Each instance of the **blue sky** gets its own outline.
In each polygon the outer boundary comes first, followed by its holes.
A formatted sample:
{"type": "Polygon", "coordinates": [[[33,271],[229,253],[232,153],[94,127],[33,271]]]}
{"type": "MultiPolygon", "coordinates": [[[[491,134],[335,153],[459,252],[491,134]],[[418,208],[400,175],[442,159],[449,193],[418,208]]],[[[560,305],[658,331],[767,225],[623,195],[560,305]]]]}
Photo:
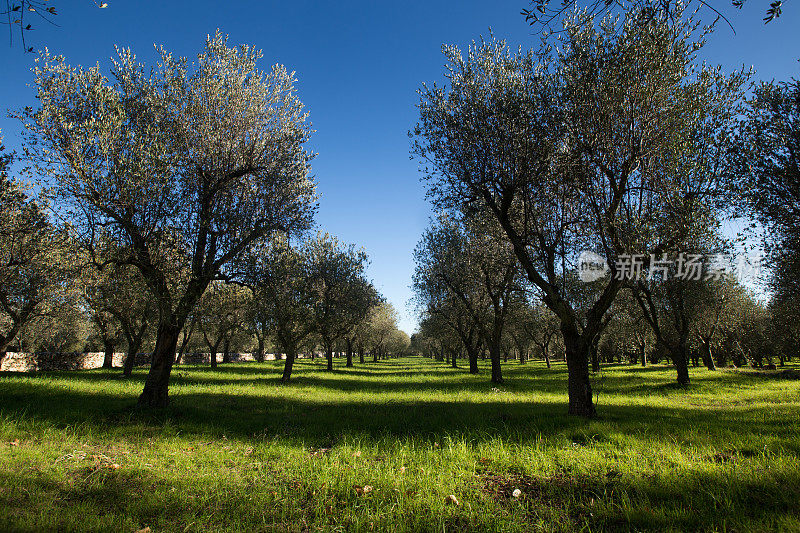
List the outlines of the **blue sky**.
{"type": "MultiPolygon", "coordinates": [[[[52,0],[60,14],[56,18],[59,28],[40,23],[29,36],[29,45],[64,54],[71,64],[106,64],[115,44],[131,47],[143,61],[152,61],[154,42],[180,55],[192,57],[201,49],[206,35],[218,28],[230,36],[230,43],[251,43],[264,51],[264,67],[278,62],[297,72],[299,95],[309,109],[316,133],[310,147],[319,154],[313,165],[322,197],[318,220],[320,227],[344,240],[364,247],[371,257],[370,277],[401,314],[401,327],[410,333],[417,326],[413,311],[407,305],[413,268],[412,251],[427,223],[429,212],[415,162],[410,160],[407,133],[416,120],[416,90],[422,82],[443,79],[442,43],[455,43],[465,48],[471,40],[492,31],[513,45],[533,46],[538,42],[518,12],[527,5],[525,0],[394,2],[366,1],[259,1],[247,2],[108,0],[108,9],[98,9],[92,0],[52,0]]],[[[721,64],[728,70],[753,65],[760,79],[800,77],[800,8],[789,1],[782,17],[766,26],[760,21],[767,6],[766,0],[750,0],[742,11],[732,10],[726,0],[714,4],[730,15],[736,34],[722,24],[701,54],[708,62],[721,64]]],[[[4,109],[35,105],[29,69],[35,56],[9,45],[5,26],[0,41],[0,104],[4,109]]],[[[0,125],[8,148],[19,148],[19,124],[2,115],[0,125]]]]}

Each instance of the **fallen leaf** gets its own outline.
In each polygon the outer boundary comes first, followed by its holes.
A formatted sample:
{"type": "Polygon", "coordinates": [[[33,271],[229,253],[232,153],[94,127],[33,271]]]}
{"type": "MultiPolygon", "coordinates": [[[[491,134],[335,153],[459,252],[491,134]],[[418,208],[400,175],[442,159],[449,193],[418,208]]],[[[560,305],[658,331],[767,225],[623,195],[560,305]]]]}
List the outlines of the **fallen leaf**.
{"type": "Polygon", "coordinates": [[[15,439],[15,440],[10,442],[10,445],[13,446],[19,446],[19,439],[15,439]]]}
{"type": "Polygon", "coordinates": [[[148,526],[146,527],[141,529],[136,532],[138,533],[149,533],[151,532],[151,528],[148,526]]]}
{"type": "Polygon", "coordinates": [[[352,455],[355,457],[361,457],[361,451],[357,451],[352,455]]]}
{"type": "Polygon", "coordinates": [[[458,500],[455,495],[452,494],[448,496],[447,497],[444,503],[453,505],[458,506],[460,505],[458,500]]]}
{"type": "Polygon", "coordinates": [[[405,465],[404,467],[403,465],[400,469],[400,474],[405,473],[406,469],[405,465]]]}
{"type": "Polygon", "coordinates": [[[353,488],[358,495],[362,496],[369,493],[373,490],[373,487],[369,485],[362,486],[358,485],[353,485],[353,488]]]}
{"type": "Polygon", "coordinates": [[[521,490],[520,489],[516,489],[512,492],[512,496],[515,498],[519,498],[522,494],[521,490]]]}

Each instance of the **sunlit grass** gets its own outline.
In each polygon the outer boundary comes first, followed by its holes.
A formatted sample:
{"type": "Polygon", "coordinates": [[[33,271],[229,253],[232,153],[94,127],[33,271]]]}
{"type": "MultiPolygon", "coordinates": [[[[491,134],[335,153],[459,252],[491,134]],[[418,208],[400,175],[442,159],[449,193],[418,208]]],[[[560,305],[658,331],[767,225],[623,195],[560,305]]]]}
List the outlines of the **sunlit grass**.
{"type": "Polygon", "coordinates": [[[566,416],[566,372],[562,364],[548,370],[540,363],[504,365],[505,385],[491,385],[486,368],[477,376],[424,359],[402,359],[325,372],[321,362],[299,361],[293,384],[278,384],[280,362],[223,365],[217,372],[197,365],[177,368],[171,389],[172,406],[164,411],[138,411],[132,407],[143,383],[144,370],[128,381],[106,371],[0,376],[0,530],[22,530],[179,531],[330,530],[506,531],[603,529],[700,530],[800,530],[800,380],[694,368],[689,389],[674,387],[674,371],[666,367],[613,366],[594,377],[600,420],[587,421],[566,416]]]}

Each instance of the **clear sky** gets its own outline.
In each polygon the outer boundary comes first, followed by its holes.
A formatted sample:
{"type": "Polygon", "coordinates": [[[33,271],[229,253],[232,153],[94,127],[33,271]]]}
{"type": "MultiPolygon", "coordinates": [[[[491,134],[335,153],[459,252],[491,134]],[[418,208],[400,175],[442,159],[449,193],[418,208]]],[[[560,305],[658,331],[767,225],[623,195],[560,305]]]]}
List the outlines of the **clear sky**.
{"type": "MultiPolygon", "coordinates": [[[[410,333],[417,327],[413,310],[408,307],[413,266],[412,252],[430,216],[415,162],[410,160],[407,132],[416,121],[416,90],[423,81],[441,81],[443,73],[442,43],[453,43],[466,47],[470,41],[491,30],[514,46],[533,47],[538,41],[519,14],[527,0],[392,2],[374,1],[195,1],[108,0],[109,8],[100,10],[92,0],[51,0],[58,11],[57,28],[40,22],[29,35],[29,45],[64,54],[72,65],[106,64],[115,44],[131,47],[146,63],[154,59],[154,42],[178,54],[193,58],[203,45],[205,36],[219,28],[230,37],[229,44],[251,43],[264,51],[263,66],[278,62],[297,72],[299,95],[309,109],[316,132],[310,147],[319,154],[313,165],[322,199],[317,220],[320,228],[365,248],[371,258],[370,274],[379,290],[395,305],[401,316],[401,327],[410,333]]],[[[701,55],[711,63],[721,63],[727,70],[753,65],[760,79],[800,77],[800,7],[789,1],[781,18],[765,26],[761,21],[767,0],[750,0],[742,11],[730,9],[728,0],[713,4],[729,15],[737,34],[722,24],[701,55]]],[[[35,104],[29,71],[35,54],[24,54],[19,44],[9,48],[6,27],[0,27],[0,104],[4,110],[35,104]]],[[[0,122],[7,147],[19,147],[19,124],[3,115],[0,122]]]]}

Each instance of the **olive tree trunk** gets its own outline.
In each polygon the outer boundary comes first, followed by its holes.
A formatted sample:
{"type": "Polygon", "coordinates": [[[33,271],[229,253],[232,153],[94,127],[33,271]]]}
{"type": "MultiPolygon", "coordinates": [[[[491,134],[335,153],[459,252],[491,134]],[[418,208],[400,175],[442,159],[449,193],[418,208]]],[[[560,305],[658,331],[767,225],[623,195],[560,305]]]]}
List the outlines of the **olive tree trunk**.
{"type": "Polygon", "coordinates": [[[568,393],[569,399],[568,414],[586,417],[594,417],[596,413],[592,397],[592,391],[588,365],[589,361],[589,343],[582,339],[578,332],[569,327],[562,326],[562,333],[564,340],[568,373],[568,393]]]}
{"type": "Polygon", "coordinates": [[[180,324],[162,322],[158,326],[156,343],[152,358],[150,370],[146,379],[144,388],[138,400],[138,405],[142,407],[166,407],[169,403],[168,390],[170,373],[175,360],[176,349],[181,328],[180,324]]]}
{"type": "Polygon", "coordinates": [[[346,367],[353,367],[353,353],[352,342],[350,338],[345,339],[346,343],[346,367]]]}
{"type": "Polygon", "coordinates": [[[283,373],[281,378],[281,382],[286,383],[290,381],[293,366],[296,356],[296,350],[284,347],[286,354],[283,373]]]}
{"type": "Polygon", "coordinates": [[[106,341],[104,344],[104,354],[102,368],[105,369],[113,369],[113,361],[115,346],[113,342],[106,341]]]}

